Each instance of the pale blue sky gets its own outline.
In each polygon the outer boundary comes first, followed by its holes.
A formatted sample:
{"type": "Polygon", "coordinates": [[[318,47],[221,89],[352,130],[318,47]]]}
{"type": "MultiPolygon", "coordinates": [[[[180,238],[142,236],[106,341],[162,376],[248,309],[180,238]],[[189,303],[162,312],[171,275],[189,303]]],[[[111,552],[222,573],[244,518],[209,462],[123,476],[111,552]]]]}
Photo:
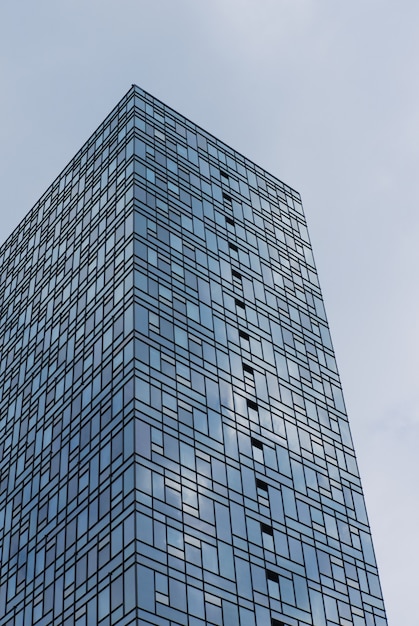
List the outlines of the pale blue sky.
{"type": "Polygon", "coordinates": [[[0,6],[0,242],[4,241],[61,169],[133,83],[137,83],[301,192],[307,217],[347,403],[372,528],[390,626],[418,626],[416,610],[419,508],[417,483],[419,471],[418,324],[419,210],[418,167],[419,163],[418,4],[412,1],[365,0],[342,4],[333,0],[210,0],[16,0],[0,6]]]}

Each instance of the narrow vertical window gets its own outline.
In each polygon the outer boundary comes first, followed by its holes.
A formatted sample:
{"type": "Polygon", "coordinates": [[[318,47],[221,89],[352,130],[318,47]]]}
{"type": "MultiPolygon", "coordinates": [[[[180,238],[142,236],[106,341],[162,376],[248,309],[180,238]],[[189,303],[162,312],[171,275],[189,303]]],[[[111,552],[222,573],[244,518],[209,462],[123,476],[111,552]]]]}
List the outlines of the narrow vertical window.
{"type": "Polygon", "coordinates": [[[232,270],[232,274],[233,282],[234,286],[239,288],[241,290],[243,289],[242,280],[242,276],[238,271],[234,270],[232,270]]]}
{"type": "Polygon", "coordinates": [[[248,333],[242,330],[239,330],[239,335],[241,348],[246,351],[250,352],[250,337],[248,333]]]}
{"type": "Polygon", "coordinates": [[[243,363],[243,368],[244,380],[247,386],[252,387],[250,388],[254,389],[255,385],[254,371],[252,367],[245,363],[243,363]]]}
{"type": "Polygon", "coordinates": [[[235,298],[236,311],[239,316],[243,318],[245,318],[245,305],[243,301],[237,298],[235,298]]]}
{"type": "Polygon", "coordinates": [[[268,590],[269,596],[278,600],[280,599],[279,590],[279,574],[271,570],[266,570],[266,574],[268,586],[268,590]]]}
{"type": "Polygon", "coordinates": [[[251,400],[247,399],[248,415],[250,421],[254,423],[259,423],[259,412],[257,403],[251,400]]]}
{"type": "Polygon", "coordinates": [[[262,442],[252,437],[251,441],[252,445],[253,456],[256,462],[262,463],[263,465],[264,461],[263,446],[262,442]]]}
{"type": "Polygon", "coordinates": [[[261,523],[262,539],[263,543],[263,547],[267,550],[274,552],[274,543],[273,528],[267,524],[261,523]]]}

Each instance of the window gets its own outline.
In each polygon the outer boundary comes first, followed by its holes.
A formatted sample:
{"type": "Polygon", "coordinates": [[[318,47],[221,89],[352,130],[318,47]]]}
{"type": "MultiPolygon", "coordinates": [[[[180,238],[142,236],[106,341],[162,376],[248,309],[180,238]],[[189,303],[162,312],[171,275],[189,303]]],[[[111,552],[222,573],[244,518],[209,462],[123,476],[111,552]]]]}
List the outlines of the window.
{"type": "MultiPolygon", "coordinates": [[[[255,424],[259,424],[259,411],[257,403],[251,400],[247,399],[248,415],[249,420],[255,424]]],[[[254,380],[250,379],[252,381],[251,384],[253,383],[253,388],[254,386],[254,380]]],[[[245,380],[247,382],[246,377],[245,380]]]]}
{"type": "Polygon", "coordinates": [[[253,455],[255,461],[260,463],[264,463],[263,445],[262,442],[252,437],[251,439],[253,455]]]}
{"type": "Polygon", "coordinates": [[[233,286],[241,290],[243,289],[242,281],[242,277],[240,273],[235,270],[232,270],[233,286]]]}
{"type": "Polygon", "coordinates": [[[242,330],[239,330],[239,334],[240,344],[242,349],[247,351],[250,352],[250,338],[249,334],[242,330]]]}
{"type": "Polygon", "coordinates": [[[232,274],[233,278],[234,279],[241,282],[242,278],[242,275],[238,272],[236,270],[232,270],[232,274]]]}
{"type": "Polygon", "coordinates": [[[279,574],[271,570],[266,570],[266,574],[268,586],[268,590],[269,596],[278,600],[280,599],[279,592],[279,574]]]}
{"type": "Polygon", "coordinates": [[[266,575],[268,580],[278,583],[279,583],[279,574],[271,570],[266,570],[266,575]]]}
{"type": "Polygon", "coordinates": [[[223,179],[227,181],[229,180],[229,178],[228,173],[223,170],[220,169],[221,180],[222,179],[223,179]]]}
{"type": "Polygon", "coordinates": [[[149,314],[149,326],[150,330],[151,330],[158,333],[160,328],[160,323],[159,316],[156,314],[150,311],[149,314]]]}
{"type": "Polygon", "coordinates": [[[228,244],[230,255],[230,256],[238,261],[238,247],[234,244],[230,242],[228,244]]]}
{"type": "Polygon", "coordinates": [[[267,550],[274,552],[274,547],[273,528],[267,524],[261,523],[262,539],[263,543],[263,547],[267,550]]]}
{"type": "MultiPolygon", "coordinates": [[[[243,370],[245,386],[245,390],[250,393],[255,393],[255,383],[254,372],[253,368],[246,364],[243,364],[243,370]]],[[[248,404],[249,409],[252,407],[248,404]]],[[[258,406],[253,403],[251,404],[255,405],[257,407],[258,406]]],[[[256,412],[257,412],[257,408],[256,407],[256,412]]]]}
{"type": "Polygon", "coordinates": [[[166,139],[165,134],[159,130],[157,129],[155,129],[154,134],[155,132],[155,137],[160,140],[164,142],[166,139]]]}
{"type": "Polygon", "coordinates": [[[270,536],[273,536],[273,530],[272,526],[262,523],[261,522],[261,527],[262,533],[264,533],[270,536]]]}
{"type": "Polygon", "coordinates": [[[265,498],[268,498],[268,484],[262,480],[257,478],[256,481],[256,487],[258,496],[265,498]]]}

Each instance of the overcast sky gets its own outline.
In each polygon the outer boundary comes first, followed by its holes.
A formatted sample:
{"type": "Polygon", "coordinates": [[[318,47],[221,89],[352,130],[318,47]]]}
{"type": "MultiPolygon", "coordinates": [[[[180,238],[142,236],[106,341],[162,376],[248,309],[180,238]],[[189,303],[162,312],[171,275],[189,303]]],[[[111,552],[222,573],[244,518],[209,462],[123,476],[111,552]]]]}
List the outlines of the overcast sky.
{"type": "Polygon", "coordinates": [[[419,491],[418,305],[419,229],[418,199],[419,133],[418,32],[419,4],[412,0],[358,0],[343,3],[336,0],[57,0],[17,0],[0,3],[0,243],[4,241],[50,183],[134,82],[235,148],[301,192],[330,323],[363,483],[390,626],[417,626],[419,491]]]}

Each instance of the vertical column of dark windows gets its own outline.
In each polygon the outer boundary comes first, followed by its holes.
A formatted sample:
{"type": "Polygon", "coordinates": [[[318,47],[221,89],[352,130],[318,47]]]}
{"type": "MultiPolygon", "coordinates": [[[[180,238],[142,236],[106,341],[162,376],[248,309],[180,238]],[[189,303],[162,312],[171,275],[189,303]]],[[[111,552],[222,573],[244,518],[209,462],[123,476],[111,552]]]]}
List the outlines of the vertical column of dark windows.
{"type": "MultiPolygon", "coordinates": [[[[243,291],[242,275],[237,268],[232,268],[232,278],[233,288],[236,295],[235,302],[238,315],[242,318],[245,311],[245,295],[243,291]],[[237,297],[240,293],[241,298],[237,297]]],[[[266,567],[265,571],[268,587],[268,593],[271,599],[280,600],[279,579],[278,573],[266,567]]],[[[235,242],[235,224],[232,216],[225,215],[226,225],[229,236],[228,246],[231,258],[238,261],[238,248],[235,242]]],[[[273,526],[267,523],[261,522],[261,532],[263,548],[271,553],[275,553],[273,526]]],[[[264,513],[268,514],[270,508],[268,486],[263,480],[256,478],[256,488],[258,499],[265,509],[264,513]]],[[[247,363],[243,362],[243,374],[246,392],[255,393],[255,386],[254,369],[247,363]]],[[[263,442],[256,437],[251,437],[251,443],[254,462],[264,465],[264,449],[263,442]]],[[[249,420],[254,423],[259,423],[259,411],[257,399],[246,398],[249,420]]],[[[250,352],[250,335],[245,331],[239,328],[239,338],[243,349],[250,352]]],[[[232,197],[223,191],[223,203],[225,208],[232,211],[232,197]]],[[[228,175],[220,169],[222,181],[228,181],[228,175]]],[[[285,625],[271,617],[272,626],[285,625]]]]}
{"type": "MultiPolygon", "coordinates": [[[[245,310],[245,303],[243,290],[242,275],[237,269],[232,268],[232,279],[234,292],[238,295],[240,294],[241,298],[235,297],[236,311],[241,318],[245,310]]],[[[238,261],[238,247],[232,240],[231,236],[235,234],[235,225],[233,217],[226,215],[226,226],[230,236],[228,243],[231,258],[238,261]]],[[[270,595],[279,599],[279,579],[278,574],[270,570],[266,570],[266,574],[270,595]]],[[[245,383],[245,390],[254,393],[255,389],[254,369],[246,363],[243,363],[243,375],[245,383]]],[[[263,543],[264,547],[272,552],[274,551],[273,537],[273,528],[267,524],[262,523],[261,526],[263,543]]],[[[252,436],[251,441],[253,457],[256,463],[264,464],[264,459],[263,442],[252,436]]],[[[262,503],[269,506],[268,486],[261,479],[256,479],[256,483],[258,496],[262,499],[262,503]]],[[[249,419],[253,422],[258,423],[258,405],[256,401],[249,398],[246,399],[248,409],[249,419]]],[[[239,336],[243,348],[250,352],[250,337],[248,333],[239,328],[239,336]]],[[[230,195],[223,191],[223,200],[224,206],[228,211],[232,211],[232,199],[230,195]]],[[[228,181],[228,175],[220,169],[222,180],[228,181]]]]}
{"type": "MultiPolygon", "coordinates": [[[[228,244],[229,248],[230,256],[238,262],[238,246],[234,243],[236,235],[235,228],[235,223],[233,218],[233,214],[232,197],[224,191],[222,192],[223,204],[226,213],[225,215],[226,227],[228,235],[228,244]]],[[[228,175],[225,171],[220,169],[220,175],[222,183],[228,183],[229,181],[228,175]]]]}
{"type": "MultiPolygon", "coordinates": [[[[242,281],[242,276],[238,270],[232,268],[232,276],[234,289],[237,294],[241,296],[235,298],[236,311],[239,317],[244,318],[245,316],[245,306],[242,281]]],[[[226,218],[226,224],[229,235],[228,246],[231,259],[239,261],[238,251],[238,247],[232,238],[236,236],[234,219],[228,215],[226,218]]],[[[232,212],[232,198],[230,195],[223,191],[223,204],[227,211],[232,212]]],[[[225,171],[220,170],[221,179],[228,182],[228,175],[225,171]]]]}

